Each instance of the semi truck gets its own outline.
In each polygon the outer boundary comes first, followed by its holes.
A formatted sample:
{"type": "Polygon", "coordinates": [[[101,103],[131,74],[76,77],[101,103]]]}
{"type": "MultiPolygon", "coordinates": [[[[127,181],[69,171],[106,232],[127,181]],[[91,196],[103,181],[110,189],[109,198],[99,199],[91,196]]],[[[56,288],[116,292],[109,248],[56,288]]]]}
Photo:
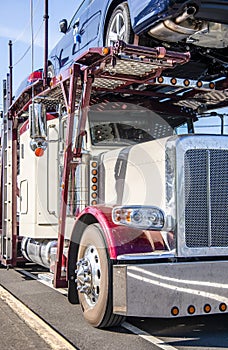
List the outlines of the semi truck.
{"type": "Polygon", "coordinates": [[[227,75],[223,72],[215,78],[191,79],[191,72],[186,70],[191,59],[189,54],[169,51],[163,47],[151,48],[129,45],[119,41],[112,47],[92,48],[82,54],[72,66],[49,80],[47,87],[43,83],[42,76],[25,89],[13,102],[9,98],[9,75],[4,83],[4,110],[1,141],[1,202],[0,261],[3,266],[15,266],[20,263],[34,262],[50,270],[54,287],[67,287],[69,303],[80,304],[85,318],[94,327],[104,328],[119,325],[128,316],[153,317],[172,317],[226,313],[228,301],[228,146],[224,111],[227,106],[227,75]],[[221,113],[215,112],[217,108],[223,108],[221,113]],[[220,121],[215,125],[216,118],[220,121]]]}

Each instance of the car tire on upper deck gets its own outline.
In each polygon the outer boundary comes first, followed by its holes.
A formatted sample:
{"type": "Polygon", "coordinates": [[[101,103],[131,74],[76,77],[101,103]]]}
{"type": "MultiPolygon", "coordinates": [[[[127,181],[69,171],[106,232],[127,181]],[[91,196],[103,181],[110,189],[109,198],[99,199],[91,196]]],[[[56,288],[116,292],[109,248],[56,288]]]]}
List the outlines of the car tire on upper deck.
{"type": "Polygon", "coordinates": [[[129,9],[127,3],[128,2],[124,2],[120,4],[113,10],[113,11],[110,17],[106,26],[105,37],[104,42],[106,46],[113,46],[114,43],[118,40],[122,40],[127,43],[132,43],[133,41],[134,34],[132,29],[131,24],[129,9]]]}

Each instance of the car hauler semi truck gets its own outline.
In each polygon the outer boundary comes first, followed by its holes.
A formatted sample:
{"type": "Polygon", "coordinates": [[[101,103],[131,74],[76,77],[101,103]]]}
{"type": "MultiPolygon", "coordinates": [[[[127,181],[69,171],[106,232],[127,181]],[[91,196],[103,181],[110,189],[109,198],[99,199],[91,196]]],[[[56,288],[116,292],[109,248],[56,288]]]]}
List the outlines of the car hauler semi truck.
{"type": "Polygon", "coordinates": [[[52,78],[48,86],[44,86],[41,78],[25,89],[13,103],[9,106],[6,80],[2,139],[1,194],[2,221],[1,238],[1,264],[14,266],[19,262],[31,261],[50,269],[55,287],[68,287],[69,301],[73,304],[80,302],[86,320],[95,327],[108,327],[120,324],[126,316],[157,317],[171,317],[219,313],[227,312],[228,296],[228,145],[223,114],[218,114],[219,124],[211,131],[211,123],[205,122],[206,132],[197,134],[202,121],[207,120],[206,115],[216,118],[217,112],[210,113],[211,109],[227,106],[227,75],[223,72],[211,79],[208,74],[203,80],[191,78],[191,61],[188,53],[177,53],[160,48],[150,49],[117,42],[113,48],[94,48],[86,52],[68,69],[58,76],[52,78]]]}

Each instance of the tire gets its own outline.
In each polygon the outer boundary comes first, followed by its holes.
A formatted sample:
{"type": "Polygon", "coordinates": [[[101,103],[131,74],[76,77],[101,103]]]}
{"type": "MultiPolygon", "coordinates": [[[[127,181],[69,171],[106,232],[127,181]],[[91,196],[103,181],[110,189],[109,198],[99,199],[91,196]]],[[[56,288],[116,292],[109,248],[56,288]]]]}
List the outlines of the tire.
{"type": "Polygon", "coordinates": [[[104,328],[116,326],[122,323],[125,317],[112,314],[112,265],[107,253],[102,231],[99,224],[92,224],[87,227],[83,233],[79,247],[77,263],[77,286],[79,299],[85,320],[93,326],[99,328],[104,328]]]}
{"type": "Polygon", "coordinates": [[[132,43],[133,41],[133,31],[131,27],[130,15],[129,10],[127,3],[128,2],[123,2],[115,8],[111,15],[106,27],[105,38],[104,42],[105,46],[113,46],[114,43],[118,40],[122,40],[127,43],[132,43]]]}

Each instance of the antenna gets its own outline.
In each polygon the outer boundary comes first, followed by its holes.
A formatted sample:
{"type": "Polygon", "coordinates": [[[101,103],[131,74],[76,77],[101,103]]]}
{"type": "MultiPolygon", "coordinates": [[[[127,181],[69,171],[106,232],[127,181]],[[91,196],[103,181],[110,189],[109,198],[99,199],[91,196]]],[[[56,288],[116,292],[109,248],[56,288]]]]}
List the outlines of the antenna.
{"type": "Polygon", "coordinates": [[[43,81],[44,89],[48,84],[48,21],[49,17],[48,12],[48,0],[45,0],[44,9],[44,17],[43,15],[44,20],[44,24],[45,28],[44,33],[44,72],[43,81]]]}

